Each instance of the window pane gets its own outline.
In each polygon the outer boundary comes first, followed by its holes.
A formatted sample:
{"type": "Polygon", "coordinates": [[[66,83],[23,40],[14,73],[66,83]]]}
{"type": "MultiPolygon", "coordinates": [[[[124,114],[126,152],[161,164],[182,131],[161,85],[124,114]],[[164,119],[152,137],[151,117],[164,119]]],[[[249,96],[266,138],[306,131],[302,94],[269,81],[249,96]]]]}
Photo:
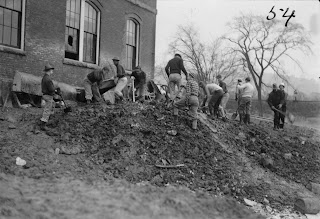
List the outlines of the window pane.
{"type": "Polygon", "coordinates": [[[4,26],[0,25],[0,43],[3,43],[3,27],[4,26]]]}
{"type": "Polygon", "coordinates": [[[70,0],[67,0],[66,9],[68,11],[72,10],[70,8],[70,3],[71,5],[70,0]]]}
{"type": "Polygon", "coordinates": [[[0,0],[0,6],[5,6],[5,0],[0,0]]]}
{"type": "Polygon", "coordinates": [[[21,11],[21,0],[14,0],[14,9],[18,11],[21,11]]]}
{"type": "Polygon", "coordinates": [[[76,12],[75,1],[76,0],[71,0],[71,8],[70,8],[72,12],[76,12]]]}
{"type": "Polygon", "coordinates": [[[17,42],[18,44],[18,30],[14,28],[12,28],[11,37],[11,45],[17,47],[18,46],[17,42]]]}
{"type": "Polygon", "coordinates": [[[85,5],[85,12],[84,16],[87,17],[89,17],[89,5],[87,2],[85,5]]]}
{"type": "Polygon", "coordinates": [[[88,18],[85,18],[84,21],[84,31],[88,32],[89,24],[88,18]]]}
{"type": "Polygon", "coordinates": [[[80,9],[81,1],[80,0],[76,0],[76,13],[80,14],[80,9]]]}
{"type": "Polygon", "coordinates": [[[97,28],[97,25],[96,20],[93,20],[93,28],[92,32],[95,34],[97,33],[97,29],[96,31],[97,28]]]}
{"type": "Polygon", "coordinates": [[[70,26],[70,13],[68,10],[66,13],[66,26],[70,26]]]}
{"type": "Polygon", "coordinates": [[[4,9],[2,8],[0,8],[0,24],[3,24],[3,17],[4,9]]]}
{"type": "Polygon", "coordinates": [[[78,15],[76,13],[75,15],[75,19],[74,17],[75,21],[74,26],[75,28],[80,29],[80,20],[78,15]]]}
{"type": "Polygon", "coordinates": [[[12,27],[17,28],[18,28],[19,21],[18,20],[18,12],[12,12],[12,27]]]}
{"type": "Polygon", "coordinates": [[[11,28],[9,27],[4,26],[3,42],[3,43],[9,45],[10,45],[11,32],[11,28]]]}
{"type": "Polygon", "coordinates": [[[14,1],[12,0],[6,0],[6,7],[9,8],[14,9],[14,1]]]}
{"type": "Polygon", "coordinates": [[[5,9],[4,10],[4,25],[9,26],[11,26],[11,10],[5,9]]]}

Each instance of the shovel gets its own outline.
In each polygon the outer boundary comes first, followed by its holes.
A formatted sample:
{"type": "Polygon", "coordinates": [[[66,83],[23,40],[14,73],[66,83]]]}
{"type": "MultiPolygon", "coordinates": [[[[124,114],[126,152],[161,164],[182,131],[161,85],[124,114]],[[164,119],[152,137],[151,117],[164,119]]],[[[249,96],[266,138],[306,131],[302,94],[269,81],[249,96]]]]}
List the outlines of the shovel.
{"type": "Polygon", "coordinates": [[[232,114],[231,119],[234,120],[237,118],[238,114],[239,106],[241,105],[239,105],[234,113],[232,114]]]}
{"type": "Polygon", "coordinates": [[[60,95],[61,99],[63,102],[65,106],[64,111],[66,113],[73,111],[72,110],[71,106],[67,106],[67,105],[63,98],[61,94],[60,95]]]}
{"type": "Polygon", "coordinates": [[[287,117],[289,122],[292,124],[294,123],[295,119],[294,115],[292,113],[288,112],[286,112],[286,113],[282,111],[275,108],[273,109],[275,110],[281,114],[287,117]]]}

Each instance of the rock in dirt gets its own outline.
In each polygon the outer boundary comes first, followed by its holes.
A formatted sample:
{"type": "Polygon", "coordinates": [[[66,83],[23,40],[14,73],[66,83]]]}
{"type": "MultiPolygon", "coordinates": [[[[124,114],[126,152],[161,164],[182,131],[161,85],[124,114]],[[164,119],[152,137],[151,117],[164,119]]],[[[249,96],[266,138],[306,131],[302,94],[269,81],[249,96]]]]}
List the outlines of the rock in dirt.
{"type": "Polygon", "coordinates": [[[309,190],[312,191],[312,192],[320,197],[320,184],[311,182],[305,187],[309,190]]]}
{"type": "Polygon", "coordinates": [[[58,148],[55,149],[55,154],[58,155],[60,151],[60,149],[58,148]]]}
{"type": "Polygon", "coordinates": [[[246,137],[244,133],[243,132],[239,132],[238,137],[241,139],[246,139],[246,137]]]}
{"type": "Polygon", "coordinates": [[[252,207],[258,204],[257,202],[244,198],[244,200],[245,204],[252,207]]]}
{"type": "Polygon", "coordinates": [[[294,206],[295,210],[299,211],[304,214],[318,214],[320,211],[320,200],[319,198],[309,197],[307,198],[297,198],[294,204],[294,206]]]}
{"type": "Polygon", "coordinates": [[[169,135],[176,136],[177,135],[177,131],[175,130],[170,130],[167,132],[169,135]]]}
{"type": "Polygon", "coordinates": [[[26,165],[26,161],[22,159],[19,157],[17,157],[16,160],[16,165],[21,166],[22,166],[26,165]]]}
{"type": "Polygon", "coordinates": [[[290,153],[286,153],[285,155],[284,153],[284,157],[287,161],[288,160],[292,159],[292,154],[290,153]]]}
{"type": "Polygon", "coordinates": [[[262,157],[260,161],[261,165],[266,168],[270,168],[274,167],[274,163],[273,159],[272,159],[268,157],[262,157]]]}
{"type": "Polygon", "coordinates": [[[124,140],[124,139],[123,135],[120,134],[118,135],[112,139],[112,144],[115,145],[119,143],[120,141],[124,140]]]}
{"type": "Polygon", "coordinates": [[[13,124],[11,124],[7,127],[10,129],[16,129],[16,126],[13,124]]]}

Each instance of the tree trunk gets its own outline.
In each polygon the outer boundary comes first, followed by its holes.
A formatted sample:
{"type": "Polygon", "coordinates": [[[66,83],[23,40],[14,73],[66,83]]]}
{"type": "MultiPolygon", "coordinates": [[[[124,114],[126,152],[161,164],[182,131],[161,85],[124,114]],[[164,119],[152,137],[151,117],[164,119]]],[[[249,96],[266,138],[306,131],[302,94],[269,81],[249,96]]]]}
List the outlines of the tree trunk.
{"type": "Polygon", "coordinates": [[[261,116],[262,118],[263,114],[263,111],[262,108],[263,110],[262,105],[262,97],[261,92],[262,94],[261,88],[261,86],[258,90],[258,95],[259,109],[259,116],[261,116]]]}

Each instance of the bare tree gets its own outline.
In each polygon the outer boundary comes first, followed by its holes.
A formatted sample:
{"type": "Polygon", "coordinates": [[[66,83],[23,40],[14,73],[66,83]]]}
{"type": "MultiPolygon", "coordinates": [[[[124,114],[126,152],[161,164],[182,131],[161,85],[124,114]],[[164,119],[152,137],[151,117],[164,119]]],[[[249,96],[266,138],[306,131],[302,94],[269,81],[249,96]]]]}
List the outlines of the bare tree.
{"type": "Polygon", "coordinates": [[[262,103],[261,99],[262,93],[262,88],[265,84],[263,80],[266,72],[274,72],[277,76],[286,81],[287,81],[287,73],[284,67],[284,62],[292,62],[298,65],[301,71],[303,70],[298,60],[294,57],[295,51],[303,52],[305,54],[311,52],[311,41],[304,28],[301,24],[294,23],[290,22],[286,28],[282,22],[276,19],[268,20],[263,16],[241,15],[243,16],[233,18],[233,22],[228,24],[231,30],[231,32],[224,38],[232,44],[231,51],[240,55],[243,61],[244,68],[252,77],[258,93],[258,99],[260,103],[260,114],[262,114],[262,103]]]}
{"type": "Polygon", "coordinates": [[[178,26],[178,30],[176,36],[169,46],[169,50],[173,53],[180,53],[183,57],[185,64],[189,71],[197,73],[197,77],[199,81],[212,81],[215,75],[221,74],[224,79],[232,77],[237,75],[238,69],[242,64],[239,60],[234,54],[228,53],[223,53],[221,50],[221,39],[219,38],[208,44],[201,42],[197,31],[193,25],[187,25],[185,26],[178,26]]]}

